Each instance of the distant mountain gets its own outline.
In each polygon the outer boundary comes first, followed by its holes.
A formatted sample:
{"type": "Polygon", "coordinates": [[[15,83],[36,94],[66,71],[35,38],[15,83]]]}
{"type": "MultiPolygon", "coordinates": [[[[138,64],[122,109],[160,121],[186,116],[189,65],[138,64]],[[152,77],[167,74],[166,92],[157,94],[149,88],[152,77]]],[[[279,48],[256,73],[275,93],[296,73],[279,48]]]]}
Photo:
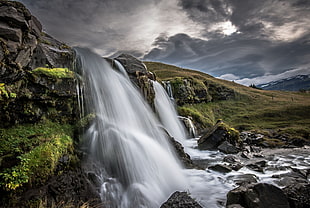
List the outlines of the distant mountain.
{"type": "Polygon", "coordinates": [[[306,90],[310,89],[310,75],[299,75],[295,76],[279,80],[270,82],[268,83],[258,85],[256,86],[265,90],[275,90],[294,91],[298,91],[302,89],[306,89],[306,90]]]}

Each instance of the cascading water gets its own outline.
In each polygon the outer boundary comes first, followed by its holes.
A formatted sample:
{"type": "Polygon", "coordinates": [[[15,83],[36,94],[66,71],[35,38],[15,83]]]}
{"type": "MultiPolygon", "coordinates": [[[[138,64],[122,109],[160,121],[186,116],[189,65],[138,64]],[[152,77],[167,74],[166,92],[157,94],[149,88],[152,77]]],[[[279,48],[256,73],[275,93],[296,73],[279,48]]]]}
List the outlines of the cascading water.
{"type": "Polygon", "coordinates": [[[127,72],[123,66],[118,60],[114,59],[113,61],[117,68],[119,72],[123,74],[123,76],[127,78],[128,80],[129,78],[129,77],[127,73],[127,72]]]}
{"type": "Polygon", "coordinates": [[[116,72],[106,63],[104,59],[87,49],[76,48],[77,58],[81,68],[85,85],[85,96],[87,112],[96,114],[96,118],[91,126],[86,132],[85,137],[89,144],[89,153],[92,159],[98,163],[103,167],[102,176],[102,185],[101,190],[102,199],[109,203],[105,204],[106,207],[137,208],[142,207],[151,208],[159,207],[174,191],[186,189],[185,178],[183,175],[182,170],[169,144],[164,132],[159,126],[159,124],[148,105],[145,102],[142,97],[128,79],[116,72]]]}
{"type": "Polygon", "coordinates": [[[153,82],[154,89],[155,93],[155,108],[163,125],[167,130],[169,134],[175,138],[179,142],[183,143],[186,138],[186,134],[183,126],[179,120],[173,104],[169,98],[165,90],[161,85],[161,84],[157,82],[153,82]]]}

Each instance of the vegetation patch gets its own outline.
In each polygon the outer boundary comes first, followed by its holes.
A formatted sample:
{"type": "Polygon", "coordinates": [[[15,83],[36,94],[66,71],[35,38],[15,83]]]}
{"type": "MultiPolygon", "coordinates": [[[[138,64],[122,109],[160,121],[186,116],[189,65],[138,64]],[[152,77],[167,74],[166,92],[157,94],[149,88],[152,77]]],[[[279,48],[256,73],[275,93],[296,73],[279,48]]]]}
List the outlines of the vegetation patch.
{"type": "Polygon", "coordinates": [[[11,89],[3,83],[0,83],[0,101],[3,100],[13,98],[13,99],[17,97],[17,94],[11,91],[11,89]]]}
{"type": "Polygon", "coordinates": [[[44,183],[47,179],[54,171],[60,157],[65,154],[69,154],[73,147],[72,132],[72,127],[69,125],[62,125],[55,123],[47,122],[47,123],[19,125],[9,129],[0,129],[0,137],[1,141],[0,146],[0,167],[1,171],[0,175],[1,179],[0,184],[1,188],[5,190],[13,190],[28,183],[33,184],[39,184],[44,183]]]}
{"type": "MultiPolygon", "coordinates": [[[[310,142],[310,93],[275,91],[268,91],[245,86],[233,82],[215,78],[202,72],[181,68],[156,62],[145,62],[148,69],[156,74],[157,80],[175,80],[170,83],[176,86],[184,86],[184,80],[191,80],[191,86],[196,97],[199,93],[199,89],[207,89],[207,94],[204,96],[209,96],[213,99],[204,99],[199,97],[200,102],[194,102],[190,99],[184,99],[184,103],[178,107],[179,114],[183,116],[189,116],[193,118],[194,122],[201,131],[205,128],[209,128],[215,124],[218,119],[221,119],[230,126],[240,131],[244,130],[261,132],[265,130],[269,131],[272,130],[284,135],[289,139],[302,139],[310,142]]],[[[282,144],[274,140],[272,140],[267,143],[278,144],[282,144]]]]}
{"type": "Polygon", "coordinates": [[[54,78],[74,78],[74,72],[69,70],[68,68],[50,68],[38,67],[31,72],[34,74],[39,75],[43,75],[54,78]]]}

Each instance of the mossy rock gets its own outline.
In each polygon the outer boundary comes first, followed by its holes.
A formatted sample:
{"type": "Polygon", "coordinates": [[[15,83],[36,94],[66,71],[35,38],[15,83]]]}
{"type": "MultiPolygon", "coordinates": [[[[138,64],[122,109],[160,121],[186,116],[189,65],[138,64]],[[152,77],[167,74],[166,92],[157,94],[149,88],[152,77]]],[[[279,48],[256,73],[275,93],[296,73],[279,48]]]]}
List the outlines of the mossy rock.
{"type": "Polygon", "coordinates": [[[66,78],[74,78],[74,72],[69,70],[68,68],[50,68],[38,67],[32,71],[33,74],[40,75],[44,75],[53,78],[59,78],[57,79],[66,78]]]}
{"type": "Polygon", "coordinates": [[[242,147],[243,144],[238,131],[235,129],[230,127],[221,120],[218,120],[216,124],[213,126],[211,130],[210,130],[198,140],[198,148],[202,149],[213,150],[217,150],[220,145],[224,142],[226,141],[233,146],[238,148],[242,147]]]}

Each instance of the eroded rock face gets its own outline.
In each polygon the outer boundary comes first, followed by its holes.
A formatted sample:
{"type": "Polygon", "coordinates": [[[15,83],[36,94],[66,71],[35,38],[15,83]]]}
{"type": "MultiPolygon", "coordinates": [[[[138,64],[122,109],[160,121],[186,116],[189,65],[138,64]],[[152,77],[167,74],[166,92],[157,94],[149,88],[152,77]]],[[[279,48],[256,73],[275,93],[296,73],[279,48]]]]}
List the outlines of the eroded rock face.
{"type": "Polygon", "coordinates": [[[0,110],[0,127],[5,127],[20,123],[34,123],[44,119],[49,119],[61,122],[73,122],[77,114],[75,106],[76,95],[75,80],[74,76],[67,77],[49,76],[49,74],[37,74],[32,71],[39,67],[43,67],[47,69],[58,68],[65,68],[71,71],[73,64],[74,54],[71,48],[42,32],[42,25],[29,11],[24,5],[18,2],[8,1],[0,1],[0,104],[3,106],[0,110]]]}

